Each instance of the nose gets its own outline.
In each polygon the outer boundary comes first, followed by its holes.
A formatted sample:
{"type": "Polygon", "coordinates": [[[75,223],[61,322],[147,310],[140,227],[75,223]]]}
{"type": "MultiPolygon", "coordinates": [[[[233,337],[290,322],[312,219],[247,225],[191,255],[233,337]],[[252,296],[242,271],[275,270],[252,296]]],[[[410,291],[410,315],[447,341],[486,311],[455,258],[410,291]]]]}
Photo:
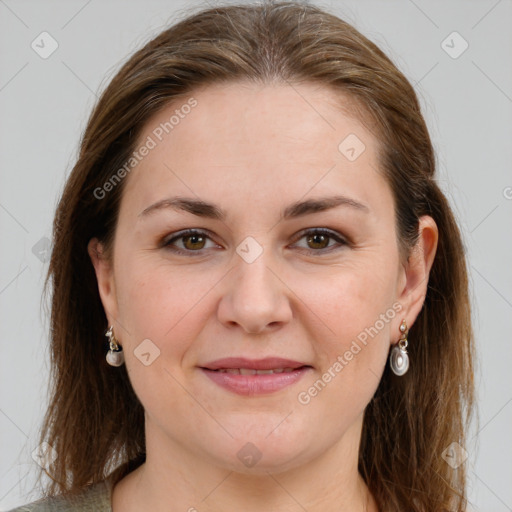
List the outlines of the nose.
{"type": "Polygon", "coordinates": [[[250,263],[236,255],[235,266],[225,278],[225,291],[220,301],[218,309],[218,320],[228,327],[239,326],[246,332],[256,334],[276,329],[290,321],[293,315],[289,298],[291,293],[283,278],[279,273],[278,265],[264,252],[254,261],[250,263]]]}

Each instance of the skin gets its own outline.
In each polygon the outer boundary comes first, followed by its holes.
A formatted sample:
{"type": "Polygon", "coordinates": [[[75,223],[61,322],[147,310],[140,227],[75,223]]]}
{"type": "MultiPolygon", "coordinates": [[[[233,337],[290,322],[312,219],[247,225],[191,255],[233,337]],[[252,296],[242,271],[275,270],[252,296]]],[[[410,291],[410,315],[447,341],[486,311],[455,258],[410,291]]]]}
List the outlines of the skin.
{"type": "MultiPolygon", "coordinates": [[[[198,104],[130,173],[124,190],[114,244],[113,263],[103,257],[101,244],[93,238],[88,246],[105,312],[123,349],[131,383],[146,412],[147,462],[115,485],[112,502],[114,512],[175,510],[224,511],[378,511],[356,467],[364,412],[376,390],[392,346],[399,340],[402,318],[411,328],[423,305],[429,273],[437,246],[438,231],[432,217],[421,217],[419,242],[407,261],[399,260],[392,191],[378,170],[377,141],[361,122],[339,109],[340,95],[317,85],[261,85],[234,83],[193,91],[198,104]],[[217,386],[197,368],[208,361],[231,356],[258,358],[277,356],[297,360],[314,367],[299,382],[270,395],[240,396],[217,386]],[[393,307],[402,307],[307,405],[299,402],[298,393],[306,391],[348,350],[357,336],[393,307]],[[158,200],[178,195],[215,203],[228,212],[224,221],[199,217],[187,212],[164,208],[142,218],[137,215],[158,200]],[[368,206],[367,213],[345,205],[284,221],[279,213],[294,201],[342,194],[368,206]],[[188,252],[181,256],[159,242],[188,227],[208,231],[209,238],[176,240],[173,246],[188,252]],[[356,134],[367,148],[355,161],[349,161],[337,148],[348,134],[356,134]],[[264,250],[251,264],[238,255],[237,246],[250,235],[264,250]],[[161,351],[160,355],[146,367],[133,352],[147,338],[161,351]],[[252,467],[246,467],[236,455],[248,441],[256,447],[262,458],[252,467]],[[334,237],[310,241],[301,231],[314,228],[327,228],[348,242],[340,245],[334,237]]],[[[139,139],[142,143],[160,123],[166,121],[187,99],[171,105],[152,118],[139,139]]]]}

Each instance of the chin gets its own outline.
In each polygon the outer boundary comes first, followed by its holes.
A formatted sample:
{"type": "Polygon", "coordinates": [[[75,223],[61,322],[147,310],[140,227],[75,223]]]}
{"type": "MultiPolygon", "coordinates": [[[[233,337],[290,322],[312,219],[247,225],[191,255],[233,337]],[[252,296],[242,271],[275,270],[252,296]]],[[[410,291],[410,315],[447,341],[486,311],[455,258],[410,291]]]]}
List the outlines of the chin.
{"type": "Polygon", "coordinates": [[[282,473],[293,469],[307,462],[308,457],[304,448],[307,443],[298,439],[294,440],[289,436],[284,439],[271,439],[266,434],[261,436],[237,436],[237,440],[232,440],[226,448],[229,453],[217,454],[218,458],[222,459],[221,465],[234,472],[250,475],[265,475],[269,473],[282,473]]]}
{"type": "Polygon", "coordinates": [[[299,455],[293,455],[276,457],[268,453],[262,453],[262,457],[253,465],[241,461],[237,458],[233,460],[230,460],[227,467],[232,471],[240,474],[256,476],[265,476],[269,474],[277,474],[287,472],[300,466],[304,461],[299,461],[299,455]]]}

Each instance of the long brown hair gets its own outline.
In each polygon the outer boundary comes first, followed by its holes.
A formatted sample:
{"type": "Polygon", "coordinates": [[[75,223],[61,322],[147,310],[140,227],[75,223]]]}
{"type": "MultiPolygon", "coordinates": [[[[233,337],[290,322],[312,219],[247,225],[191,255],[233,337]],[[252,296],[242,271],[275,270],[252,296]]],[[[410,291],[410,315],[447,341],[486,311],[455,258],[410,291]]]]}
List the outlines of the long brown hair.
{"type": "Polygon", "coordinates": [[[463,447],[474,410],[474,346],[464,245],[454,215],[435,178],[435,155],[414,88],[388,57],[351,25],[317,7],[299,2],[273,2],[264,4],[219,6],[196,12],[162,32],[131,57],[106,87],[93,111],[84,132],[77,161],[67,181],[56,212],[53,229],[53,248],[44,290],[52,281],[51,312],[51,397],[40,438],[50,444],[59,456],[49,468],[51,479],[44,494],[75,494],[91,483],[105,479],[115,468],[118,479],[145,461],[144,411],[132,388],[124,366],[114,370],[105,362],[107,322],[86,244],[97,236],[110,254],[125,179],[100,199],[97,192],[129,159],[147,120],[170,102],[212,83],[248,80],[257,83],[311,83],[331,88],[350,97],[375,129],[380,143],[379,169],[387,179],[394,196],[398,241],[404,260],[417,241],[419,216],[431,215],[439,228],[438,248],[430,274],[425,303],[409,334],[409,354],[415,366],[405,375],[397,378],[387,367],[378,388],[365,413],[358,468],[382,512],[402,510],[417,511],[464,510],[467,490],[465,464],[454,469],[443,457],[444,450],[454,441],[463,447]]]}

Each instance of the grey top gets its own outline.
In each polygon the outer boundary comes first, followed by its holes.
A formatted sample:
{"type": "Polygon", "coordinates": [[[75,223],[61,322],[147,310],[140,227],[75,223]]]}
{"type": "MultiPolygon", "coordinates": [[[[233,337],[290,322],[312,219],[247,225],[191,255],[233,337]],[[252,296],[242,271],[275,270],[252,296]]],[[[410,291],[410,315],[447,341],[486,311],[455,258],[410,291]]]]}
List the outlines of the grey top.
{"type": "Polygon", "coordinates": [[[78,495],[72,498],[67,498],[63,496],[59,496],[44,498],[11,510],[10,512],[112,512],[111,502],[112,486],[111,480],[107,480],[91,485],[78,495]]]}

